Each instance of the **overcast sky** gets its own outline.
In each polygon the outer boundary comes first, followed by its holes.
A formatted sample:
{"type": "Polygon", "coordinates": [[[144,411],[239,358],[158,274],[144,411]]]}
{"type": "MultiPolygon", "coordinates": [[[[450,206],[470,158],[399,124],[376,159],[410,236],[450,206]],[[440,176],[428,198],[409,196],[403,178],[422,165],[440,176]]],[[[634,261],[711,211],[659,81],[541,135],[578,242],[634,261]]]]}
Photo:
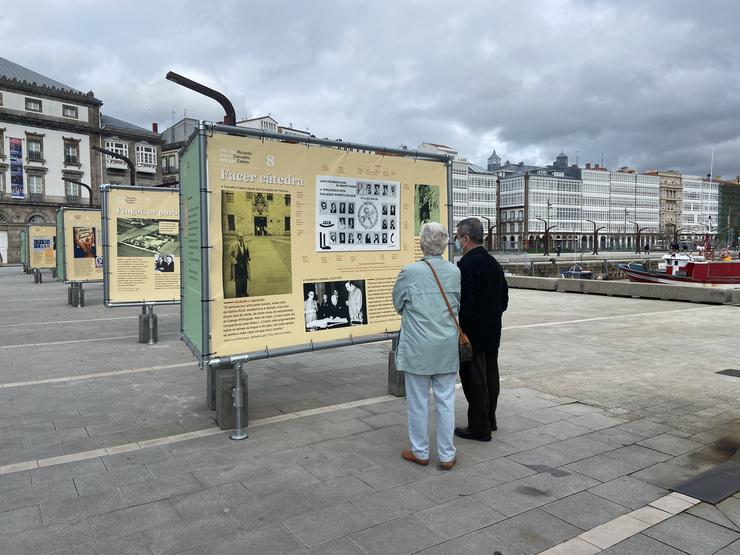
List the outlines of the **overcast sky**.
{"type": "Polygon", "coordinates": [[[162,130],[184,116],[217,121],[223,115],[218,104],[163,79],[171,69],[222,91],[233,101],[239,119],[270,113],[281,124],[309,130],[317,136],[391,146],[407,145],[414,148],[424,141],[448,144],[472,161],[483,165],[494,147],[505,161],[549,164],[562,148],[573,162],[604,162],[611,170],[626,164],[642,170],[658,168],[707,175],[714,146],[714,173],[729,177],[740,175],[740,3],[736,0],[560,0],[520,1],[353,0],[179,1],[35,1],[32,14],[16,2],[0,0],[0,55],[82,91],[93,90],[105,113],[148,128],[156,121],[162,130]]]}

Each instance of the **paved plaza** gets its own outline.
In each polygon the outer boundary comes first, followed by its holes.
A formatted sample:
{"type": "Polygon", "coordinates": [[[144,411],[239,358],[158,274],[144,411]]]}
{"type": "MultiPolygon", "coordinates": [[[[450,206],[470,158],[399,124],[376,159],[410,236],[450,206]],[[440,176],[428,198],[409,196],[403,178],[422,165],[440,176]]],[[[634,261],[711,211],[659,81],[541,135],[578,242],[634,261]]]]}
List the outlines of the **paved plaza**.
{"type": "MultiPolygon", "coordinates": [[[[0,323],[0,554],[184,553],[487,554],[645,554],[740,554],[740,494],[712,506],[670,492],[684,481],[729,459],[740,444],[740,379],[715,372],[740,367],[737,343],[740,308],[512,289],[500,354],[502,385],[497,431],[489,444],[456,439],[459,463],[450,473],[410,464],[399,457],[407,446],[405,400],[387,396],[388,342],[248,363],[250,438],[235,442],[215,426],[214,415],[206,406],[205,375],[179,337],[178,306],[158,308],[160,343],[150,346],[138,343],[138,308],[103,308],[101,284],[85,286],[87,307],[68,307],[66,287],[45,274],[41,285],[16,267],[2,267],[0,277],[3,296],[0,323]]],[[[460,390],[457,399],[457,421],[464,425],[466,404],[460,390]]]]}

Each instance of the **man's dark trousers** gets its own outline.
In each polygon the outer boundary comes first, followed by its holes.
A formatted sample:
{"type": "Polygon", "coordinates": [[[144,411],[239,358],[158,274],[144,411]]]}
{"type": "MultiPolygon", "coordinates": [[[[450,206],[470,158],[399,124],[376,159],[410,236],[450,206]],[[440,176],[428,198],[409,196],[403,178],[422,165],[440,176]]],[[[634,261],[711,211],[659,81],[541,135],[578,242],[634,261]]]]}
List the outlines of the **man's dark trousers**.
{"type": "Polygon", "coordinates": [[[471,433],[482,436],[490,436],[492,430],[496,429],[495,413],[500,389],[498,364],[497,359],[498,351],[491,352],[475,353],[473,360],[461,363],[460,377],[466,399],[468,403],[468,428],[471,433]]]}
{"type": "Polygon", "coordinates": [[[468,432],[482,438],[490,437],[490,433],[496,426],[495,414],[499,390],[499,374],[497,356],[500,343],[502,324],[502,315],[508,307],[508,286],[501,266],[481,245],[468,251],[458,263],[461,273],[461,302],[459,316],[461,328],[471,342],[475,356],[473,361],[461,364],[460,374],[464,393],[468,402],[468,432]]]}

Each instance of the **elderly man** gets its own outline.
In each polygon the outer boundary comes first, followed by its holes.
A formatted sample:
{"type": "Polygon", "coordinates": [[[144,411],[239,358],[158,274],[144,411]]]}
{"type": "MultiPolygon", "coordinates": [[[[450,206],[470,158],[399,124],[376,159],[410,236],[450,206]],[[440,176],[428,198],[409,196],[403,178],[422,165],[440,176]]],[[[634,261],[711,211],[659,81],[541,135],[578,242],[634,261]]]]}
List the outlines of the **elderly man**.
{"type": "Polygon", "coordinates": [[[235,282],[235,297],[248,297],[248,282],[251,278],[249,265],[250,257],[248,248],[244,240],[244,233],[238,232],[236,241],[232,243],[229,253],[231,262],[234,266],[233,274],[235,282]]]}
{"type": "Polygon", "coordinates": [[[401,328],[396,356],[396,368],[405,373],[408,425],[410,448],[400,454],[405,460],[424,466],[429,463],[429,441],[428,420],[429,388],[431,383],[436,405],[438,458],[441,470],[450,470],[456,462],[456,451],[453,443],[455,384],[459,362],[457,326],[450,311],[457,315],[460,296],[460,271],[452,264],[442,259],[441,255],[447,246],[449,235],[440,223],[428,223],[422,227],[420,237],[421,248],[424,254],[422,261],[405,266],[399,274],[392,295],[395,309],[402,317],[401,328]]]}
{"type": "Polygon", "coordinates": [[[467,218],[458,223],[455,241],[456,248],[464,253],[458,264],[461,274],[460,326],[472,343],[474,357],[472,361],[460,363],[460,378],[468,404],[468,427],[455,429],[455,435],[462,438],[483,441],[491,441],[491,431],[497,429],[495,414],[500,387],[497,358],[501,335],[502,313],[508,308],[508,288],[501,265],[483,247],[483,226],[477,218],[467,218]]]}

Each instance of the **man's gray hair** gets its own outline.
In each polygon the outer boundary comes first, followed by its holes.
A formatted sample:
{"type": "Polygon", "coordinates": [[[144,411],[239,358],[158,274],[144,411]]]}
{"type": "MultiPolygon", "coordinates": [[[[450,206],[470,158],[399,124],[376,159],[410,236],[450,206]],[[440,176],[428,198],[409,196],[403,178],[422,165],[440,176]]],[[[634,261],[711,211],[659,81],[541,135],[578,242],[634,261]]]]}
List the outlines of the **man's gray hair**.
{"type": "Polygon", "coordinates": [[[435,222],[430,222],[423,225],[420,234],[420,241],[422,250],[424,255],[435,256],[441,255],[448,246],[449,236],[446,230],[442,224],[435,222]]]}
{"type": "Polygon", "coordinates": [[[477,218],[466,218],[458,223],[457,228],[460,235],[468,235],[473,242],[479,244],[483,244],[484,230],[482,224],[477,218]]]}

